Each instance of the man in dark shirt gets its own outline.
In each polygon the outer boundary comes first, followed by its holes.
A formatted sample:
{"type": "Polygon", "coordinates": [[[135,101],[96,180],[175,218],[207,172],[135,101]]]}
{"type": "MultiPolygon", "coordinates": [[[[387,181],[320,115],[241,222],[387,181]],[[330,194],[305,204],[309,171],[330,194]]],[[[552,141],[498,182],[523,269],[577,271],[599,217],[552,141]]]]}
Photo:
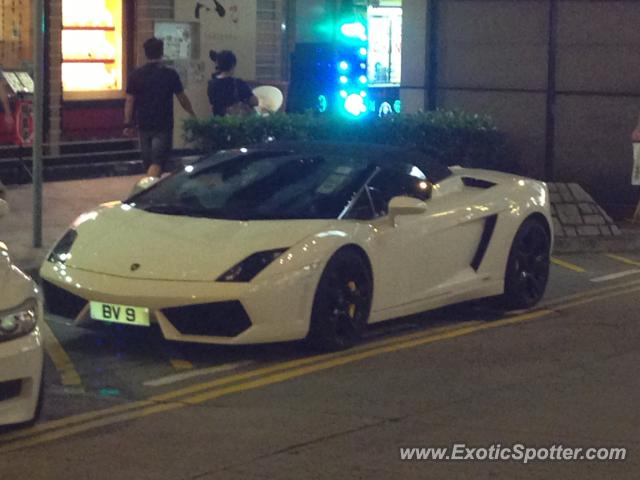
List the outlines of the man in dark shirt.
{"type": "Polygon", "coordinates": [[[163,48],[163,41],[156,38],[151,38],[144,42],[144,51],[149,63],[132,71],[127,86],[125,108],[125,135],[132,137],[135,117],[139,135],[142,159],[148,176],[160,177],[171,152],[174,122],[173,117],[173,96],[175,95],[183,109],[193,117],[195,117],[190,100],[185,93],[180,77],[176,71],[162,64],[163,48]]]}
{"type": "Polygon", "coordinates": [[[216,65],[215,71],[208,85],[207,93],[212,110],[213,116],[222,116],[232,114],[229,110],[234,106],[241,104],[247,105],[242,114],[255,113],[252,108],[259,105],[258,99],[253,93],[250,87],[242,80],[234,76],[234,71],[237,64],[237,59],[234,53],[228,50],[217,52],[212,50],[209,54],[211,59],[216,65]]]}

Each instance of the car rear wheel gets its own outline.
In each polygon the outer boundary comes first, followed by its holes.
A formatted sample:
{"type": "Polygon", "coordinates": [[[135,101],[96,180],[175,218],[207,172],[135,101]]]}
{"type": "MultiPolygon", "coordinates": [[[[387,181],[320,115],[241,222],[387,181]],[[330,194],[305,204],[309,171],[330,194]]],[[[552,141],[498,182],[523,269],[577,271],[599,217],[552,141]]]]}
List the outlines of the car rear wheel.
{"type": "Polygon", "coordinates": [[[550,236],[542,221],[535,218],[528,218],[521,226],[515,236],[509,254],[505,275],[505,284],[504,293],[501,299],[502,306],[508,309],[525,309],[533,306],[540,301],[544,294],[548,280],[550,264],[550,236]]]}
{"type": "Polygon", "coordinates": [[[317,288],[312,309],[308,339],[312,346],[318,349],[332,351],[345,349],[351,347],[359,341],[368,320],[371,305],[372,291],[372,280],[370,270],[365,258],[357,252],[349,249],[344,249],[337,252],[329,261],[322,275],[317,288]]]}

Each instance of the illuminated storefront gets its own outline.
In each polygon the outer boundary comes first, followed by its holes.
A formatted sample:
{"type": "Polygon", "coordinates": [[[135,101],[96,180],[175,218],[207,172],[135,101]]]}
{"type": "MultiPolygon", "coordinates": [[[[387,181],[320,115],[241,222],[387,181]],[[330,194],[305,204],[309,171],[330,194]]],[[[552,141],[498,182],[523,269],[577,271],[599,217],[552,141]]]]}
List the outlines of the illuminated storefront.
{"type": "Polygon", "coordinates": [[[65,99],[75,99],[115,98],[122,97],[124,68],[123,29],[123,0],[62,0],[63,15],[62,38],[62,85],[65,99]]]}
{"type": "Polygon", "coordinates": [[[368,74],[370,85],[400,85],[401,81],[402,19],[402,8],[396,7],[368,7],[368,23],[370,35],[369,45],[368,74]]]}
{"type": "Polygon", "coordinates": [[[377,7],[369,7],[367,12],[369,33],[368,76],[370,88],[370,100],[369,109],[380,116],[401,112],[400,91],[402,63],[402,27],[403,12],[401,0],[382,0],[377,7]]]}
{"type": "MultiPolygon", "coordinates": [[[[55,154],[58,150],[57,145],[69,141],[116,138],[122,134],[122,114],[128,62],[132,62],[131,44],[136,29],[134,13],[139,0],[58,0],[45,2],[45,70],[47,75],[45,89],[45,140],[55,154]]],[[[33,31],[32,0],[0,0],[0,67],[9,72],[32,73],[33,51],[33,31]]],[[[0,121],[0,143],[9,146],[15,143],[16,134],[0,121]]],[[[11,98],[14,117],[19,103],[29,100],[27,94],[14,94],[11,98]]]]}
{"type": "Polygon", "coordinates": [[[133,59],[131,45],[136,27],[134,13],[137,1],[132,0],[61,0],[61,17],[59,38],[60,58],[60,78],[51,80],[51,84],[61,89],[62,97],[60,124],[60,141],[88,140],[116,138],[122,135],[122,122],[127,72],[133,59]]]}

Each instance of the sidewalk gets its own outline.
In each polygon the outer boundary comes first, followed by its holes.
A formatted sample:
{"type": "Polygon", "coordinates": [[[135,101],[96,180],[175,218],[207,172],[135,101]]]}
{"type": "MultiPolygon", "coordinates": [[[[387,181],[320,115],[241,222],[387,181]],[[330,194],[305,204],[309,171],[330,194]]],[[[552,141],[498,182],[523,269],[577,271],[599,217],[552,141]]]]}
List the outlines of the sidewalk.
{"type": "MultiPolygon", "coordinates": [[[[0,220],[0,240],[8,245],[13,262],[31,275],[36,272],[50,248],[79,214],[92,209],[103,202],[125,199],[141,176],[128,176],[54,182],[45,182],[43,189],[43,247],[38,249],[32,248],[32,185],[7,186],[7,197],[11,210],[10,214],[0,220]]],[[[640,228],[624,228],[629,226],[621,225],[621,235],[606,237],[568,237],[564,235],[557,235],[555,239],[557,253],[590,252],[609,252],[640,251],[640,228]]]]}
{"type": "Polygon", "coordinates": [[[36,272],[49,249],[66,230],[78,215],[93,208],[102,203],[114,200],[121,200],[127,197],[134,185],[142,177],[138,176],[110,177],[96,179],[53,182],[44,182],[43,193],[43,248],[33,248],[33,232],[32,189],[31,185],[7,186],[7,200],[10,205],[11,213],[0,220],[0,240],[8,245],[11,257],[16,265],[31,274],[36,272]]]}

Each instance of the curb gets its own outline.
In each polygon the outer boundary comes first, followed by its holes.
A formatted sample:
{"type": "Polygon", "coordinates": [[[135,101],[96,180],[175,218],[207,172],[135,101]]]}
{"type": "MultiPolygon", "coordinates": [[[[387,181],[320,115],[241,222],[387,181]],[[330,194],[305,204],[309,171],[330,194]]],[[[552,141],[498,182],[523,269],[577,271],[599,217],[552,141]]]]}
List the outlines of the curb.
{"type": "Polygon", "coordinates": [[[577,183],[550,182],[548,184],[554,233],[554,253],[574,253],[627,252],[640,250],[640,229],[634,228],[621,229],[605,210],[577,183]]]}
{"type": "Polygon", "coordinates": [[[621,235],[608,237],[554,237],[554,253],[591,253],[614,252],[627,252],[640,251],[640,233],[631,232],[623,230],[621,235]]]}

